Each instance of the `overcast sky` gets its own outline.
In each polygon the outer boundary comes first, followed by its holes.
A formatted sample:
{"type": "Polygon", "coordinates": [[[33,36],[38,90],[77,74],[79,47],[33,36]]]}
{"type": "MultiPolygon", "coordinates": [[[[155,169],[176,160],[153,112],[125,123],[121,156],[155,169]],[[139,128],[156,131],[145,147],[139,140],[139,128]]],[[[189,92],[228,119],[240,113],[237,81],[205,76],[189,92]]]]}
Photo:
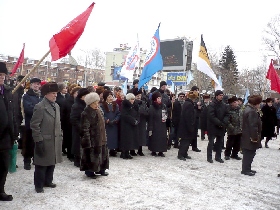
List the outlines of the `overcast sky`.
{"type": "MultiPolygon", "coordinates": [[[[110,51],[121,43],[127,43],[131,46],[136,43],[138,32],[140,46],[147,48],[151,37],[161,21],[160,34],[161,40],[172,39],[178,36],[185,36],[194,41],[193,58],[194,63],[198,55],[200,40],[200,34],[203,34],[205,43],[210,53],[221,53],[226,45],[230,45],[235,52],[240,69],[247,68],[253,68],[262,62],[262,54],[268,54],[263,51],[264,47],[261,40],[263,29],[273,16],[280,13],[280,0],[254,1],[237,0],[233,1],[211,0],[190,0],[186,1],[180,0],[143,0],[139,1],[129,0],[95,0],[96,3],[83,34],[72,52],[74,57],[82,54],[82,50],[98,48],[105,52],[110,51]]],[[[30,0],[0,0],[0,24],[1,28],[0,37],[0,53],[15,56],[19,56],[23,43],[26,43],[25,56],[34,59],[40,59],[48,50],[48,45],[50,38],[75,17],[84,11],[92,2],[91,0],[50,0],[46,1],[30,0]]]]}

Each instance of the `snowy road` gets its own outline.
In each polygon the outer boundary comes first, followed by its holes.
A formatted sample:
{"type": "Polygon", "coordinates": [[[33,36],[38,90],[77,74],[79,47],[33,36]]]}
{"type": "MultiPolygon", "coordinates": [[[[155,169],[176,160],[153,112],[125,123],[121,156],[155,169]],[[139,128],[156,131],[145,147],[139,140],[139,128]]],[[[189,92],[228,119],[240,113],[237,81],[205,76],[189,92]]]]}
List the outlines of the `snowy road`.
{"type": "Polygon", "coordinates": [[[138,156],[131,160],[124,160],[120,158],[110,158],[110,168],[108,177],[99,177],[95,180],[88,178],[67,160],[55,167],[54,182],[58,187],[54,189],[45,189],[45,193],[37,194],[34,189],[33,180],[34,165],[30,172],[23,169],[22,156],[18,152],[18,164],[19,168],[16,173],[7,175],[6,192],[12,194],[15,199],[11,202],[0,202],[0,209],[15,210],[27,209],[32,210],[44,209],[48,210],[69,209],[152,209],[216,209],[262,209],[266,210],[275,209],[280,209],[280,180],[277,176],[280,171],[280,150],[278,150],[280,142],[280,136],[277,140],[269,142],[270,149],[265,148],[258,150],[252,168],[258,172],[253,178],[240,174],[241,168],[241,161],[229,160],[222,164],[215,161],[212,165],[206,161],[206,153],[207,141],[198,140],[198,145],[202,152],[198,153],[190,151],[191,160],[181,161],[176,158],[178,150],[173,148],[166,153],[166,157],[152,157],[147,149],[144,149],[145,157],[138,156]]]}

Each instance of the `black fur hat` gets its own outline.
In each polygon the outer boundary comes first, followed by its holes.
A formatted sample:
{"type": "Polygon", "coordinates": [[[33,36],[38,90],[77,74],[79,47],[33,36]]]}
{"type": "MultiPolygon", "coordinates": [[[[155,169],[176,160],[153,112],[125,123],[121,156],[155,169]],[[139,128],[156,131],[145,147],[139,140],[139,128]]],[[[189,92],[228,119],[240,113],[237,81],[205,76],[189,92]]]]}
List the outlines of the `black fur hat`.
{"type": "Polygon", "coordinates": [[[82,88],[78,90],[77,98],[81,98],[80,99],[84,96],[90,93],[88,89],[86,88],[82,88]]]}
{"type": "Polygon", "coordinates": [[[7,66],[6,68],[6,63],[2,62],[0,62],[0,73],[3,73],[7,75],[8,73],[7,66]]]}
{"type": "Polygon", "coordinates": [[[44,84],[41,88],[41,95],[44,96],[49,93],[52,92],[58,92],[58,86],[56,82],[51,82],[44,84]]]}

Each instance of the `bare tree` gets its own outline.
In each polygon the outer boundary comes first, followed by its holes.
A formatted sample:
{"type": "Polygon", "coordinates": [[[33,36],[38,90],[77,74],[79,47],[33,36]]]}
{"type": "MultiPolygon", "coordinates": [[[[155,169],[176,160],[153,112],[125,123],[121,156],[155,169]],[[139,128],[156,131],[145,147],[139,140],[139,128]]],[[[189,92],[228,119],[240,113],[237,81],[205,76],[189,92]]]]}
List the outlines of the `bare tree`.
{"type": "Polygon", "coordinates": [[[81,65],[85,66],[86,68],[97,69],[104,69],[105,65],[105,57],[104,53],[101,52],[100,49],[95,49],[93,50],[81,50],[85,53],[84,56],[79,56],[77,59],[78,63],[81,65]]]}
{"type": "Polygon", "coordinates": [[[267,48],[270,52],[274,53],[278,60],[280,59],[280,14],[279,14],[275,16],[274,16],[267,25],[265,29],[264,30],[264,34],[262,39],[267,48]]]}

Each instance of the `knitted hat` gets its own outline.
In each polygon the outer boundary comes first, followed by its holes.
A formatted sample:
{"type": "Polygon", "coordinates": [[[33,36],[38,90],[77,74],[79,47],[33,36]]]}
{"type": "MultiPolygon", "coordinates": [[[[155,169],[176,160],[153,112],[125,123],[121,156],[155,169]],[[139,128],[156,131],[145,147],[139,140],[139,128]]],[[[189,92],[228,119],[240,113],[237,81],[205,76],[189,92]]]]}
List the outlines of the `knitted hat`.
{"type": "Polygon", "coordinates": [[[223,91],[219,90],[218,89],[215,93],[215,97],[221,94],[223,94],[223,91]]]}
{"type": "Polygon", "coordinates": [[[77,98],[81,98],[80,99],[84,96],[90,93],[87,89],[88,88],[83,88],[79,89],[78,93],[77,98]]]}
{"type": "Polygon", "coordinates": [[[7,66],[6,68],[6,63],[2,62],[0,62],[0,73],[3,73],[7,75],[8,73],[7,66]]]}
{"type": "Polygon", "coordinates": [[[164,81],[161,81],[160,83],[160,87],[165,86],[163,85],[167,85],[168,84],[164,81]]]}
{"type": "Polygon", "coordinates": [[[110,94],[111,95],[113,96],[113,93],[111,91],[107,90],[106,89],[103,93],[103,98],[105,102],[110,94]]]}
{"type": "Polygon", "coordinates": [[[50,82],[48,83],[47,83],[41,87],[41,95],[44,96],[51,92],[58,92],[58,86],[56,82],[50,82]]]}

